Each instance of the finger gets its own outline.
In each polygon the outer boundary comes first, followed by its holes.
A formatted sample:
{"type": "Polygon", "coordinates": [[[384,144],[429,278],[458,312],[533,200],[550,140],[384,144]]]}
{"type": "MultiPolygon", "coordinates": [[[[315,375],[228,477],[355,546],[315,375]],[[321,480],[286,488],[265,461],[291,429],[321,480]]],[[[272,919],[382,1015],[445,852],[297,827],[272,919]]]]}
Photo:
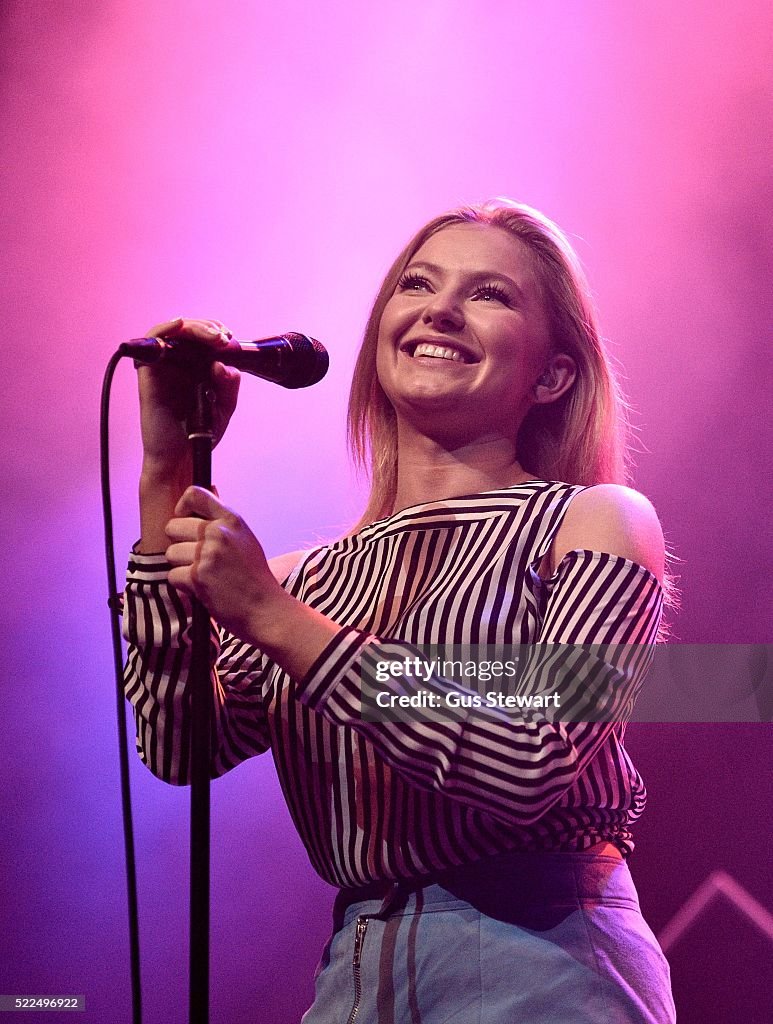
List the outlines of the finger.
{"type": "Polygon", "coordinates": [[[195,597],[195,589],[192,577],[192,571],[190,567],[187,567],[176,567],[170,570],[168,577],[168,582],[176,589],[181,590],[195,597]]]}
{"type": "Polygon", "coordinates": [[[221,321],[215,319],[209,322],[216,327],[220,333],[224,334],[229,340],[234,337],[233,332],[221,321]]]}
{"type": "Polygon", "coordinates": [[[170,336],[195,340],[216,349],[225,349],[232,343],[233,334],[219,321],[209,319],[180,317],[157,325],[148,333],[148,337],[163,337],[170,336]]]}
{"type": "Polygon", "coordinates": [[[233,335],[221,321],[208,318],[204,318],[195,322],[195,326],[202,327],[207,334],[221,337],[227,341],[231,339],[233,335]]]}
{"type": "Polygon", "coordinates": [[[184,330],[183,337],[197,341],[217,351],[227,349],[233,344],[226,330],[216,325],[213,321],[195,320],[184,321],[184,330]]]}
{"type": "Polygon", "coordinates": [[[167,561],[173,566],[192,566],[196,560],[199,547],[199,541],[189,541],[182,543],[176,543],[172,544],[167,548],[165,553],[167,561]]]}
{"type": "Polygon", "coordinates": [[[180,518],[188,516],[198,516],[207,520],[212,520],[224,516],[233,516],[233,512],[209,491],[201,487],[189,486],[178,501],[175,511],[175,517],[180,518]]]}
{"type": "Polygon", "coordinates": [[[182,328],[184,321],[182,317],[177,317],[172,320],[166,321],[152,327],[147,333],[146,337],[166,337],[177,333],[182,328]]]}
{"type": "Polygon", "coordinates": [[[237,389],[241,376],[240,371],[233,367],[228,366],[216,360],[211,366],[212,378],[218,385],[222,385],[229,387],[235,385],[237,389]]]}
{"type": "Polygon", "coordinates": [[[239,371],[232,367],[228,367],[221,363],[215,361],[212,365],[212,380],[217,390],[219,405],[226,417],[230,417],[237,406],[241,375],[239,371]]]}
{"type": "Polygon", "coordinates": [[[170,540],[174,542],[199,541],[203,539],[204,532],[209,521],[200,517],[190,517],[184,518],[178,517],[169,520],[165,527],[165,531],[170,540]]]}

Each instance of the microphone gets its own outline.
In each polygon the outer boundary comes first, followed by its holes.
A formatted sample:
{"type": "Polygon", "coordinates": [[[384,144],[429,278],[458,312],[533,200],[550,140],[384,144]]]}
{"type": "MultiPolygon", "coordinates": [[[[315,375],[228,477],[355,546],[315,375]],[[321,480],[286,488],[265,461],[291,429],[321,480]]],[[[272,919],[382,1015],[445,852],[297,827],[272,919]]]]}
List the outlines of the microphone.
{"type": "Polygon", "coordinates": [[[328,354],[321,343],[303,334],[291,332],[284,335],[255,341],[239,341],[232,339],[224,347],[216,349],[190,340],[181,341],[171,338],[145,338],[133,339],[120,345],[119,352],[134,359],[135,364],[149,364],[165,360],[172,361],[179,365],[200,368],[217,361],[290,389],[304,388],[319,382],[327,373],[329,362],[328,354]]]}

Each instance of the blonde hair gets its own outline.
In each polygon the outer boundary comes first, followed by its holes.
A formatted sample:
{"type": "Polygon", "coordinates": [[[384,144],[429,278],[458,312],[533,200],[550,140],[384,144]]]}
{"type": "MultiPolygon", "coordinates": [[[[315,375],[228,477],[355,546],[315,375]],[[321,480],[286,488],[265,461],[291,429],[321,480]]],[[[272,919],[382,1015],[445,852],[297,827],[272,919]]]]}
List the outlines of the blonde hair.
{"type": "Polygon", "coordinates": [[[566,236],[557,225],[533,208],[502,198],[477,206],[463,207],[430,220],[410,241],[388,271],[370,313],[355,368],[348,406],[348,440],[355,463],[370,475],[371,489],[367,506],[356,529],[392,513],[397,486],[397,431],[395,411],[379,383],[376,368],[377,341],[383,312],[410,260],[430,237],[450,225],[471,223],[503,228],[527,247],[548,320],[553,352],[571,355],[577,366],[577,377],[571,389],[554,403],[533,406],[522,423],[515,444],[520,465],[537,477],[585,485],[627,482],[628,423],[627,408],[614,368],[600,336],[596,315],[585,274],[566,236]]]}

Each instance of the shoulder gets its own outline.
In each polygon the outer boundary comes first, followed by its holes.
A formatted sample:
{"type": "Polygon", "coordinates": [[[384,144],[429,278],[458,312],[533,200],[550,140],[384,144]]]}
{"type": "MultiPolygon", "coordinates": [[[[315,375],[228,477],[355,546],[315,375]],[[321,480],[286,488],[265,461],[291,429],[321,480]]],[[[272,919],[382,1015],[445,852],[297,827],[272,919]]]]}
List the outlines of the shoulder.
{"type": "Polygon", "coordinates": [[[647,498],[633,489],[618,484],[600,484],[578,492],[571,500],[554,540],[552,554],[553,569],[557,566],[569,550],[580,549],[606,552],[623,557],[642,565],[662,581],[664,572],[665,550],[663,534],[655,509],[647,498]]]}
{"type": "Polygon", "coordinates": [[[302,550],[291,552],[276,556],[268,560],[269,567],[277,582],[282,583],[290,574],[297,565],[301,558],[306,553],[302,550]]]}

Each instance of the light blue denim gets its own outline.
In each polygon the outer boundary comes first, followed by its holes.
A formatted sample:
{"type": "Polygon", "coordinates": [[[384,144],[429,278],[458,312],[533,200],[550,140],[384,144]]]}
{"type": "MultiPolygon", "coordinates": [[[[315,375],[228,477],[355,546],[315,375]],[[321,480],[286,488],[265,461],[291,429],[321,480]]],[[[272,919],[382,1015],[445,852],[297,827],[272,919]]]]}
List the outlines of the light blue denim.
{"type": "Polygon", "coordinates": [[[671,1024],[675,1019],[668,963],[640,912],[637,894],[626,863],[611,856],[567,853],[519,853],[503,855],[450,872],[420,889],[406,884],[385,892],[342,891],[336,902],[333,931],[317,973],[315,1000],[301,1024],[501,1024],[671,1024]],[[359,918],[360,966],[353,967],[359,918]]]}

